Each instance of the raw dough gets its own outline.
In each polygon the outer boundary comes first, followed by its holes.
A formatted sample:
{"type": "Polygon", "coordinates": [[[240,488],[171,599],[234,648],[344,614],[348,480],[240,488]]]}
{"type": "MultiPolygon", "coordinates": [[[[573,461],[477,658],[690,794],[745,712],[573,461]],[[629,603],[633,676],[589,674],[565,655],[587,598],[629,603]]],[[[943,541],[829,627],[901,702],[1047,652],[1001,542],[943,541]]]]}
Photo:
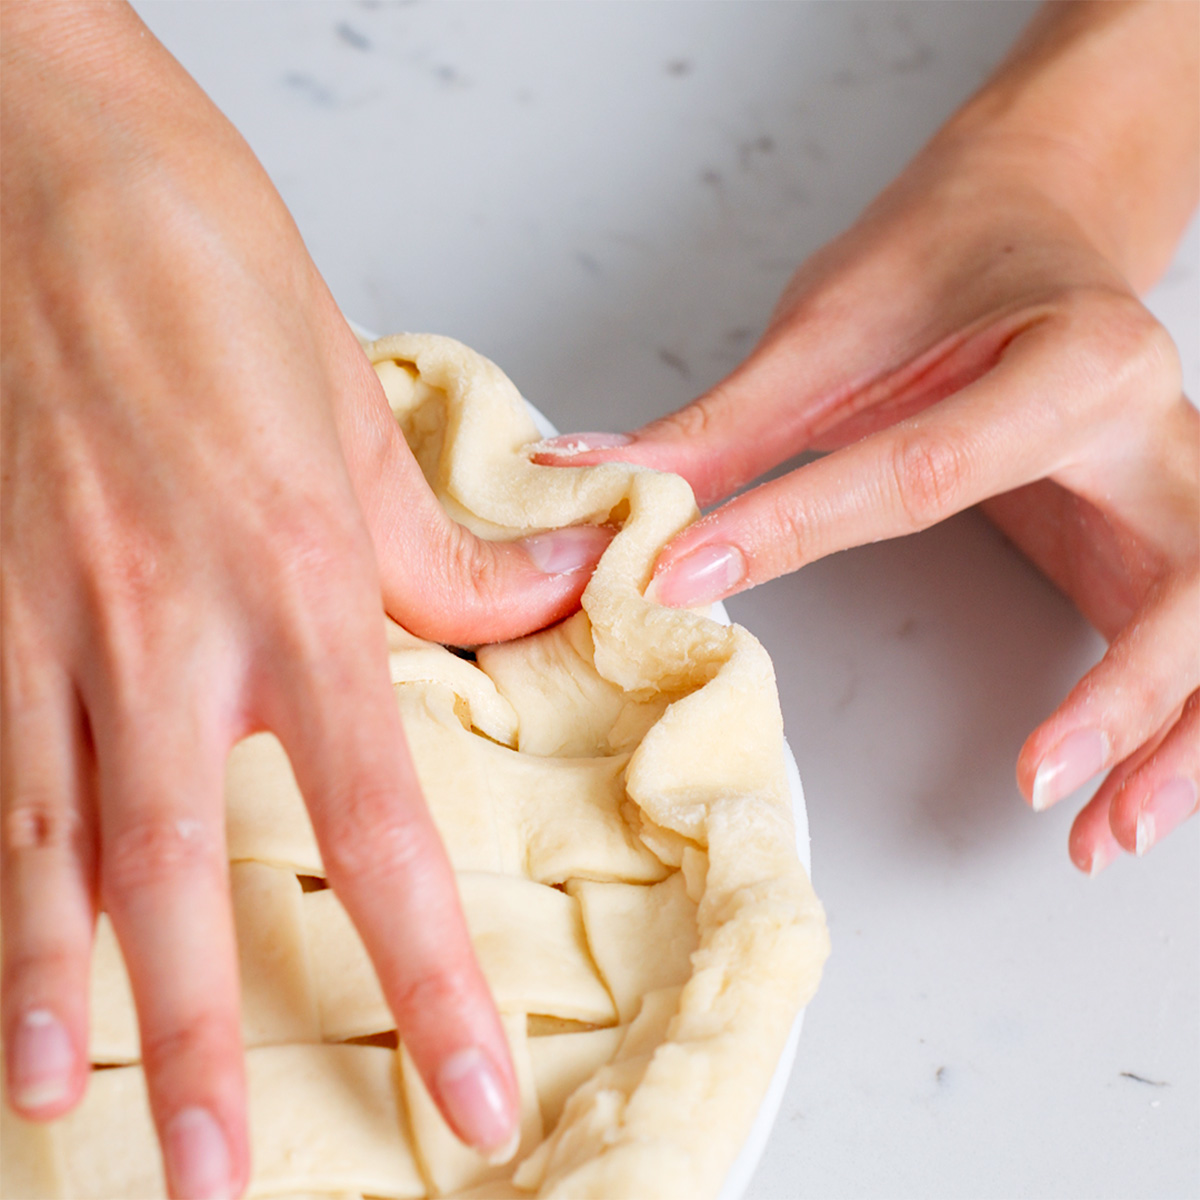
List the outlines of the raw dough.
{"type": "MultiPolygon", "coordinates": [[[[479,535],[500,540],[576,523],[620,525],[583,598],[583,611],[556,627],[508,645],[481,648],[474,663],[389,625],[391,676],[427,801],[457,869],[468,925],[506,1026],[523,1092],[522,1142],[515,1161],[497,1169],[455,1142],[400,1048],[336,1042],[395,1029],[360,942],[332,890],[320,890],[321,857],[285,754],[271,735],[255,735],[233,750],[227,772],[227,830],[241,962],[254,1169],[251,1196],[524,1197],[619,1200],[714,1196],[746,1135],[797,1012],[815,989],[828,946],[823,914],[796,856],[774,679],[768,656],[751,635],[692,611],[662,609],[642,597],[658,549],[697,515],[683,480],[624,465],[542,468],[528,457],[537,433],[515,388],[492,363],[450,339],[400,334],[365,346],[401,425],[445,509],[479,535]]],[[[82,1106],[54,1126],[31,1126],[4,1112],[0,1196],[136,1200],[163,1194],[127,980],[111,930],[102,917],[92,984],[92,1057],[97,1069],[82,1106]]]]}

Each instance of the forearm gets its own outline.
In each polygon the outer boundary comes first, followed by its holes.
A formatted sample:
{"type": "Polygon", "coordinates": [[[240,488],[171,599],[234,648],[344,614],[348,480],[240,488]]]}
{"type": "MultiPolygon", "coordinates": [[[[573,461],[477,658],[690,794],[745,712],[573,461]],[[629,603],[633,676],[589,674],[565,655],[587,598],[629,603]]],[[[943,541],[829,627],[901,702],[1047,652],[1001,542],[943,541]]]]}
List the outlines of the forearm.
{"type": "Polygon", "coordinates": [[[1046,5],[997,71],[936,136],[928,151],[986,156],[1049,194],[1140,292],[1151,286],[1168,262],[1200,194],[1200,6],[1187,0],[1076,0],[1046,5]]]}

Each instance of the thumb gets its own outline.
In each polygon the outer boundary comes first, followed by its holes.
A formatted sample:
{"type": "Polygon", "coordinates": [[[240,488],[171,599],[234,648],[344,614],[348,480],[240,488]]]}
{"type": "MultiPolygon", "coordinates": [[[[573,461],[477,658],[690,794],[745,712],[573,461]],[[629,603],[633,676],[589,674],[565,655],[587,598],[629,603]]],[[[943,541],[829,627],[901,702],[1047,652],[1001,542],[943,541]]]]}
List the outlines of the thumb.
{"type": "Polygon", "coordinates": [[[594,567],[614,534],[610,528],[584,525],[549,531],[511,542],[484,541],[450,518],[434,495],[390,413],[374,441],[370,467],[355,480],[376,552],[385,608],[394,619],[419,636],[449,644],[474,645],[517,638],[566,617],[576,610],[594,567]]]}

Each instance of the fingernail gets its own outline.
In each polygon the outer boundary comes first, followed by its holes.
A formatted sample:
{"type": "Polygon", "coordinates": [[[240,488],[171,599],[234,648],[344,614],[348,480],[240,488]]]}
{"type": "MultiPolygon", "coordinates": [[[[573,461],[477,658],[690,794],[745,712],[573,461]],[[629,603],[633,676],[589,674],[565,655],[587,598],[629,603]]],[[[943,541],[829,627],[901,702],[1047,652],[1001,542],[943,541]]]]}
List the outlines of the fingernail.
{"type": "Polygon", "coordinates": [[[436,1083],[438,1094],[454,1125],[467,1142],[482,1152],[496,1156],[508,1150],[519,1135],[515,1130],[509,1104],[501,1077],[487,1054],[480,1047],[469,1047],[453,1053],[443,1062],[438,1072],[436,1083]]]}
{"type": "Polygon", "coordinates": [[[211,1112],[199,1106],[182,1109],[168,1123],[165,1130],[164,1147],[167,1169],[172,1185],[173,1194],[193,1200],[232,1200],[232,1164],[228,1146],[223,1130],[211,1112]]]}
{"type": "Polygon", "coordinates": [[[519,1148],[521,1140],[521,1131],[517,1126],[513,1131],[508,1141],[500,1147],[484,1156],[487,1163],[492,1166],[498,1166],[510,1162],[516,1154],[519,1148]]]}
{"type": "Polygon", "coordinates": [[[684,555],[655,576],[647,590],[647,598],[666,606],[687,607],[716,601],[743,582],[747,574],[747,563],[739,547],[721,544],[708,544],[684,555]]]}
{"type": "Polygon", "coordinates": [[[623,447],[632,443],[633,439],[625,434],[598,432],[586,432],[558,436],[542,440],[529,448],[531,454],[568,457],[593,451],[623,447]]]}
{"type": "Polygon", "coordinates": [[[1121,851],[1120,846],[1112,841],[1107,841],[1095,848],[1088,869],[1089,877],[1094,878],[1098,875],[1118,857],[1121,851]]]}
{"type": "Polygon", "coordinates": [[[1076,789],[1100,771],[1107,760],[1109,742],[1105,734],[1094,729],[1081,729],[1070,734],[1043,758],[1037,769],[1032,793],[1031,806],[1035,812],[1041,812],[1076,789]]]}
{"type": "Polygon", "coordinates": [[[75,1062],[75,1051],[66,1029],[53,1013],[39,1007],[26,1013],[16,1029],[12,1051],[11,1078],[14,1104],[24,1110],[41,1109],[60,1102],[68,1093],[75,1062]]]}
{"type": "Polygon", "coordinates": [[[1163,784],[1157,788],[1143,806],[1137,820],[1135,850],[1138,856],[1142,855],[1180,825],[1196,811],[1198,798],[1196,782],[1181,776],[1163,784]]]}
{"type": "Polygon", "coordinates": [[[612,530],[598,526],[576,526],[527,537],[519,542],[539,571],[548,574],[569,574],[594,566],[613,537],[612,530]]]}

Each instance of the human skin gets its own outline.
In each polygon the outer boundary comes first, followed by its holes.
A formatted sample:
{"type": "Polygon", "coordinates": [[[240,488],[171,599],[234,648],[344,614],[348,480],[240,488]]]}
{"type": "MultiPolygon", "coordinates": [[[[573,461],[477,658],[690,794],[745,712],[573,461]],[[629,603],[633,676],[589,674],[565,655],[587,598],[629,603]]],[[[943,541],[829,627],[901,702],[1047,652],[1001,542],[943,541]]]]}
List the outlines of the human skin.
{"type": "Polygon", "coordinates": [[[629,435],[575,433],[544,443],[538,461],[572,466],[617,459],[678,472],[691,481],[701,505],[711,505],[802,450],[831,453],[719,506],[663,549],[651,585],[659,602],[688,605],[720,599],[846,548],[921,530],[976,503],[1061,588],[1110,642],[1105,655],[1026,741],[1018,756],[1017,782],[1035,810],[1044,810],[1102,771],[1108,775],[1074,821],[1067,848],[1076,867],[1094,874],[1125,851],[1142,855],[1197,809],[1200,752],[1200,417],[1182,394],[1178,352],[1138,298],[1163,271],[1197,201],[1200,150],[1200,4],[1107,2],[1052,5],[1043,10],[1001,67],[848,231],[801,266],[748,360],[694,403],[629,435]]]}
{"type": "Polygon", "coordinates": [[[283,204],[245,143],[125,4],[5,3],[1,6],[3,175],[0,196],[3,448],[2,775],[3,1028],[8,1100],[27,1119],[56,1118],[77,1103],[87,1079],[87,973],[97,907],[109,912],[130,973],[151,1103],[173,1197],[232,1196],[246,1187],[248,1162],[238,988],[223,828],[223,764],[231,744],[255,730],[272,730],[285,745],[309,809],[331,883],[358,927],[415,1062],[453,1127],[468,1143],[493,1152],[516,1130],[516,1091],[504,1036],[466,934],[450,865],[421,799],[388,677],[383,609],[419,635],[462,645],[519,636],[572,612],[608,534],[587,528],[506,545],[482,543],[444,517],[399,433],[373,371],[333,302],[283,204]]]}

